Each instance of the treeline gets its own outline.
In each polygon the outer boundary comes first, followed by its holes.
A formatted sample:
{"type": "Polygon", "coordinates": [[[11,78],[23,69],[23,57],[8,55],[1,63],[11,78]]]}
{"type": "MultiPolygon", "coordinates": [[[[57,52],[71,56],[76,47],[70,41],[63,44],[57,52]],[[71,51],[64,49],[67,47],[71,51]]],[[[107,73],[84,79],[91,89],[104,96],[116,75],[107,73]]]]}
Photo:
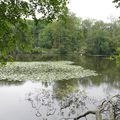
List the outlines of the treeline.
{"type": "MultiPolygon", "coordinates": [[[[106,23],[102,21],[99,21],[91,19],[82,20],[82,19],[75,16],[75,15],[71,13],[63,20],[61,20],[61,19],[48,24],[47,22],[43,21],[38,21],[38,23],[36,24],[31,20],[27,20],[28,28],[31,38],[28,37],[30,41],[31,40],[30,44],[31,42],[32,53],[50,53],[48,52],[65,54],[70,53],[76,53],[92,55],[112,55],[117,54],[116,51],[120,46],[120,22],[119,20],[115,20],[110,23],[106,23]]],[[[25,38],[26,40],[26,36],[22,36],[23,42],[25,38]]]]}

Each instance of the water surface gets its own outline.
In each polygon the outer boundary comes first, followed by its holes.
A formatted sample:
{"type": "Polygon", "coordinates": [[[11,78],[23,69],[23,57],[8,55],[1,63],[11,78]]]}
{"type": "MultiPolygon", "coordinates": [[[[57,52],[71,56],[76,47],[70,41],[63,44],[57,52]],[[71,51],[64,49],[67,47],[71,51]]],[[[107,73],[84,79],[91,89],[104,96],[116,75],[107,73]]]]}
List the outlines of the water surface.
{"type": "MultiPolygon", "coordinates": [[[[116,65],[115,61],[111,61],[103,57],[99,57],[69,56],[71,57],[65,56],[41,56],[36,60],[45,61],[58,61],[60,60],[73,61],[75,65],[79,65],[87,69],[95,70],[99,75],[95,77],[88,77],[80,79],[76,79],[64,80],[52,82],[42,82],[25,81],[27,82],[0,81],[0,120],[64,120],[64,118],[73,118],[83,113],[88,110],[94,110],[99,105],[102,100],[106,98],[114,95],[118,93],[120,93],[120,67],[116,65]]],[[[95,120],[94,116],[88,116],[88,120],[95,120]]]]}

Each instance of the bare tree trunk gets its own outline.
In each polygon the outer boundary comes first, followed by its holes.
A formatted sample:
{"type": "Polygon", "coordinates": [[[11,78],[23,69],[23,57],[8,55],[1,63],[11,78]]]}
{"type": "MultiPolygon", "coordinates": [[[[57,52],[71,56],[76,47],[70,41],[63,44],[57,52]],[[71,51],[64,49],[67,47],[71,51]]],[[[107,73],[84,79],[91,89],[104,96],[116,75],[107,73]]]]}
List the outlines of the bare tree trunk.
{"type": "Polygon", "coordinates": [[[96,112],[96,120],[102,120],[102,116],[99,110],[96,112]]]}
{"type": "Polygon", "coordinates": [[[110,120],[115,120],[114,116],[113,105],[112,107],[111,103],[109,107],[111,108],[109,108],[110,120]]]}

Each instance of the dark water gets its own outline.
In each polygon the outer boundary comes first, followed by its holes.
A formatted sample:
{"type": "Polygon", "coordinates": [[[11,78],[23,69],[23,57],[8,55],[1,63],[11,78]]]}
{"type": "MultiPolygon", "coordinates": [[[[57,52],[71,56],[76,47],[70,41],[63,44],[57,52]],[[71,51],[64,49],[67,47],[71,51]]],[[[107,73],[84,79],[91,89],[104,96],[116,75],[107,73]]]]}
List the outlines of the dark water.
{"type": "MultiPolygon", "coordinates": [[[[116,61],[111,61],[105,58],[101,57],[95,57],[73,56],[41,56],[37,57],[33,56],[27,61],[31,61],[31,59],[43,61],[65,60],[74,61],[74,64],[77,65],[83,66],[83,67],[88,69],[95,70],[99,75],[95,77],[90,77],[79,79],[64,80],[53,82],[32,82],[28,80],[27,82],[18,82],[0,81],[0,120],[66,120],[63,118],[74,118],[88,110],[95,110],[96,108],[101,102],[104,99],[114,95],[118,93],[120,93],[120,67],[116,65],[116,61]]],[[[94,116],[87,116],[88,120],[95,120],[94,116]]],[[[84,120],[86,119],[82,119],[80,120],[84,120]]]]}

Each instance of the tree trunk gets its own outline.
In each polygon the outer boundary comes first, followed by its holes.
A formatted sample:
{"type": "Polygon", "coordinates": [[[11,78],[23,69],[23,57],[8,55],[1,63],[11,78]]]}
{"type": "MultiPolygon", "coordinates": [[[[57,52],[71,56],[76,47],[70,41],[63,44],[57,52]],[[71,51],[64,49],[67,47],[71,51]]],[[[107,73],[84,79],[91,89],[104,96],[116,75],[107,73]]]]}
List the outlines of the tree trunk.
{"type": "Polygon", "coordinates": [[[102,116],[99,110],[96,112],[96,120],[102,120],[102,116]]]}
{"type": "Polygon", "coordinates": [[[109,107],[111,108],[109,108],[110,120],[115,120],[114,115],[114,113],[112,105],[111,106],[111,103],[109,107]]]}

